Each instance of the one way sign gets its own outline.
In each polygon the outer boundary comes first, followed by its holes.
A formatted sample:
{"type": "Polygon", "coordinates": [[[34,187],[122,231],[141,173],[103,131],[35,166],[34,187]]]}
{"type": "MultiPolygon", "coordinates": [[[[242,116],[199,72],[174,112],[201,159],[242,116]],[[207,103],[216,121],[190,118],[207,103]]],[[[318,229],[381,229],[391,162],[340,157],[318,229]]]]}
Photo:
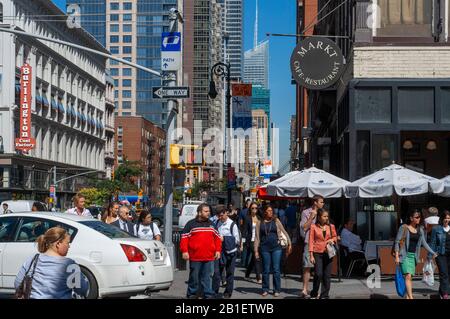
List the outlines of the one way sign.
{"type": "Polygon", "coordinates": [[[152,90],[154,99],[159,99],[178,98],[189,98],[189,87],[153,87],[152,90]]]}

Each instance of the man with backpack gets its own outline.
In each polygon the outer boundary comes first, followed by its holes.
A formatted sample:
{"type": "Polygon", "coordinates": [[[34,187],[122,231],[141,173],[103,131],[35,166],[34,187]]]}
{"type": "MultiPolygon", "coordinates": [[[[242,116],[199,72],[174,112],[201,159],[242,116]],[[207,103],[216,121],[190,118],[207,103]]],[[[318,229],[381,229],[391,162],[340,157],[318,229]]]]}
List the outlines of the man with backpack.
{"type": "Polygon", "coordinates": [[[213,282],[213,289],[217,295],[218,294],[221,281],[221,274],[225,269],[226,277],[226,283],[225,287],[224,298],[230,298],[234,288],[234,274],[237,255],[241,245],[241,237],[238,224],[229,217],[224,206],[217,208],[218,220],[215,227],[222,239],[222,251],[221,258],[216,261],[213,282]]]}

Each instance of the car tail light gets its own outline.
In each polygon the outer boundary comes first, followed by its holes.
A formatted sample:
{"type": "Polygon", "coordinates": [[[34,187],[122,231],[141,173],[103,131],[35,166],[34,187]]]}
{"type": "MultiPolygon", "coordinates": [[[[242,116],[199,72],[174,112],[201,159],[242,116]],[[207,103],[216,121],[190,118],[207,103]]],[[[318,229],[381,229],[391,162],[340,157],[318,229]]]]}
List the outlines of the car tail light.
{"type": "Polygon", "coordinates": [[[122,249],[123,249],[125,254],[128,259],[129,262],[143,262],[147,260],[147,258],[143,252],[136,247],[130,245],[122,244],[121,245],[122,249]]]}

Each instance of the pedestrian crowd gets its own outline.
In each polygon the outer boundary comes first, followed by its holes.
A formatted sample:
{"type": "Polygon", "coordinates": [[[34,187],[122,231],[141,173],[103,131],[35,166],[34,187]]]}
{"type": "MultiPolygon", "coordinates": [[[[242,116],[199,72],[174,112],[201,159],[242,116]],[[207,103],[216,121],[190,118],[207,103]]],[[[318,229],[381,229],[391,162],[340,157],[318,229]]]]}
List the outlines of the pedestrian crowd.
{"type": "MultiPolygon", "coordinates": [[[[220,287],[224,287],[223,298],[229,298],[233,295],[235,269],[239,261],[245,272],[245,280],[249,280],[253,272],[257,283],[262,288],[260,293],[263,298],[270,293],[277,298],[282,291],[281,276],[286,274],[286,259],[292,252],[294,243],[302,242],[303,254],[301,259],[303,287],[299,297],[306,299],[330,299],[332,265],[335,258],[339,258],[343,263],[342,267],[348,268],[351,261],[361,260],[366,263],[360,270],[364,276],[368,262],[362,249],[364,241],[354,231],[355,221],[349,217],[339,229],[335,226],[329,210],[325,206],[325,199],[318,194],[311,199],[311,205],[303,210],[297,202],[289,202],[287,207],[281,202],[259,204],[248,200],[242,209],[235,209],[233,205],[227,207],[220,205],[213,208],[206,204],[199,205],[197,212],[197,217],[186,225],[183,231],[180,247],[184,259],[189,261],[189,275],[187,298],[221,298],[220,287]],[[312,290],[310,290],[310,280],[312,276],[312,290]]],[[[437,208],[431,207],[425,210],[427,218],[422,218],[422,211],[414,210],[409,214],[405,223],[400,227],[392,248],[392,258],[400,269],[405,281],[407,299],[412,299],[412,279],[419,261],[422,247],[428,252],[427,263],[435,259],[439,272],[440,286],[439,291],[441,298],[448,300],[450,264],[450,212],[445,211],[440,216],[437,208]]]]}

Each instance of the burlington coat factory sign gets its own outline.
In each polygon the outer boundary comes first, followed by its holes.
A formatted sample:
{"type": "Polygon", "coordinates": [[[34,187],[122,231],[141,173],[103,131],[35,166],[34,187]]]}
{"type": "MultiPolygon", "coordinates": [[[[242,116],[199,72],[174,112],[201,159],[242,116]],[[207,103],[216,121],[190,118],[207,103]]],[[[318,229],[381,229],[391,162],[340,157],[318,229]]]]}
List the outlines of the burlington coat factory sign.
{"type": "Polygon", "coordinates": [[[344,69],[344,58],[342,53],[336,43],[326,38],[310,37],[298,43],[291,56],[291,70],[294,78],[299,85],[312,90],[318,90],[328,88],[337,82],[344,69]]]}

